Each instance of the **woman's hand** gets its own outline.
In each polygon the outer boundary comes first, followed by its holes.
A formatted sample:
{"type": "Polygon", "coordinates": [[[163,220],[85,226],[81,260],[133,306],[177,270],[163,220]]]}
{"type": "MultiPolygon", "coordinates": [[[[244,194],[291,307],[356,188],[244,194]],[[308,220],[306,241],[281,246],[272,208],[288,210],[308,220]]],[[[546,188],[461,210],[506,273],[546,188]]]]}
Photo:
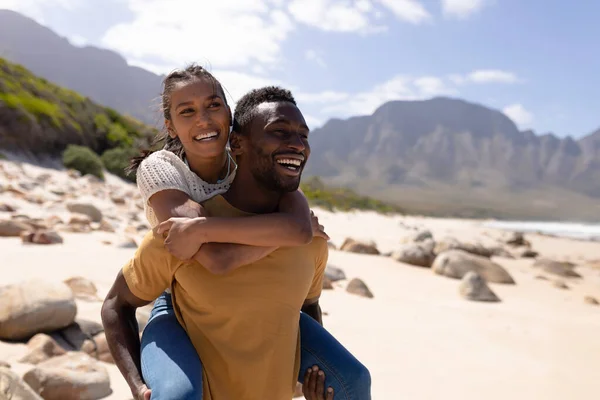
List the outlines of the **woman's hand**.
{"type": "Polygon", "coordinates": [[[325,379],[324,372],[319,370],[318,366],[314,366],[306,371],[302,389],[303,393],[306,400],[334,400],[334,393],[333,388],[329,387],[326,393],[324,388],[325,384],[325,379]]]}
{"type": "Polygon", "coordinates": [[[206,224],[206,218],[201,217],[195,218],[171,218],[159,224],[157,228],[157,233],[163,235],[168,232],[164,242],[165,246],[170,253],[179,259],[183,261],[191,260],[199,250],[202,244],[207,242],[204,237],[203,239],[201,233],[205,233],[202,229],[202,225],[206,224]]]}
{"type": "Polygon", "coordinates": [[[151,390],[144,384],[137,389],[135,393],[131,393],[134,395],[134,399],[137,400],[150,400],[151,396],[151,390]]]}
{"type": "Polygon", "coordinates": [[[311,209],[311,222],[313,234],[313,237],[320,237],[328,241],[331,238],[325,233],[324,229],[324,226],[319,224],[319,222],[318,218],[311,209]]]}

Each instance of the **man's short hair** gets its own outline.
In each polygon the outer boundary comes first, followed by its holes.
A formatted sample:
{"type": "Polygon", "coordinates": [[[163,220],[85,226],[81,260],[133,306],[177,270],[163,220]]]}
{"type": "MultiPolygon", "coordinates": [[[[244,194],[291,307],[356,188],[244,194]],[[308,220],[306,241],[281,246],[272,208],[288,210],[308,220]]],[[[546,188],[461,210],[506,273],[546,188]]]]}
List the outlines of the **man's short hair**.
{"type": "Polygon", "coordinates": [[[238,133],[242,133],[247,125],[251,122],[255,115],[255,111],[257,106],[263,103],[272,102],[286,101],[291,103],[297,105],[292,93],[288,90],[277,86],[268,86],[261,88],[252,90],[244,95],[237,103],[234,114],[233,130],[238,133]]]}

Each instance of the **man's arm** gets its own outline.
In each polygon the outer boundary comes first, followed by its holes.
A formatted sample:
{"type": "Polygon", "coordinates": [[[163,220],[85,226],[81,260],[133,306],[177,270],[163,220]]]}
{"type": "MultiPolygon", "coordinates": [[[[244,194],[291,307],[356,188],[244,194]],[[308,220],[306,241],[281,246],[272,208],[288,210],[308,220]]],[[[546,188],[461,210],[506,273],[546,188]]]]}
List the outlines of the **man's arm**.
{"type": "Polygon", "coordinates": [[[102,322],[104,326],[107,344],[117,366],[124,377],[136,399],[142,399],[146,389],[142,376],[140,364],[140,342],[138,324],[136,318],[136,309],[150,302],[136,297],[129,289],[122,272],[120,271],[103,304],[101,311],[102,322]]]}
{"type": "Polygon", "coordinates": [[[302,307],[301,311],[315,319],[319,324],[323,325],[322,316],[322,311],[319,302],[319,298],[314,298],[312,299],[307,299],[302,307]]]}

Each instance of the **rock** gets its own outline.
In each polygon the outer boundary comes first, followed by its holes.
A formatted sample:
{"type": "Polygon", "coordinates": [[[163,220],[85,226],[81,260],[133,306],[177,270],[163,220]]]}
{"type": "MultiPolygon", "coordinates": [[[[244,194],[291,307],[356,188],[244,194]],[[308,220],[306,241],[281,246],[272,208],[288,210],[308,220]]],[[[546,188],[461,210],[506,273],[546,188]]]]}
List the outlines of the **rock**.
{"type": "Polygon", "coordinates": [[[16,209],[15,207],[5,203],[0,203],[0,212],[12,212],[16,211],[16,209]]]}
{"type": "Polygon", "coordinates": [[[476,272],[488,282],[508,284],[515,284],[514,280],[506,270],[498,264],[487,258],[468,253],[462,250],[448,250],[438,255],[432,265],[434,273],[444,276],[457,279],[461,279],[470,271],[476,272]]]}
{"type": "Polygon", "coordinates": [[[112,224],[105,219],[102,219],[102,220],[97,228],[97,230],[104,231],[102,232],[114,233],[115,231],[115,229],[112,224]]]}
{"type": "Polygon", "coordinates": [[[122,196],[113,195],[112,194],[111,199],[115,204],[119,204],[120,205],[125,204],[125,198],[122,196]]]}
{"type": "Polygon", "coordinates": [[[63,243],[63,239],[57,232],[50,230],[42,230],[34,232],[29,231],[23,232],[21,235],[22,243],[38,244],[42,245],[61,244],[63,243]]]}
{"type": "Polygon", "coordinates": [[[600,303],[597,299],[591,296],[586,296],[584,297],[584,301],[586,304],[595,305],[599,305],[600,303]]]}
{"type": "Polygon", "coordinates": [[[431,239],[427,239],[427,242],[407,244],[397,251],[393,253],[391,257],[396,261],[418,266],[430,268],[435,258],[435,254],[433,250],[436,244],[431,239]]]}
{"type": "Polygon", "coordinates": [[[429,239],[433,240],[433,236],[431,232],[428,230],[422,230],[415,234],[412,239],[413,242],[422,242],[428,239],[429,239]]]}
{"type": "Polygon", "coordinates": [[[105,367],[88,355],[82,352],[70,352],[62,356],[52,358],[37,365],[37,367],[29,371],[24,375],[23,379],[31,388],[42,396],[44,400],[94,400],[106,397],[112,393],[109,376],[105,367]]]}
{"type": "Polygon", "coordinates": [[[539,254],[539,253],[531,249],[526,248],[522,250],[519,255],[523,258],[534,258],[538,256],[539,254]]]}
{"type": "Polygon", "coordinates": [[[375,242],[363,242],[357,241],[351,238],[347,238],[342,245],[340,249],[343,251],[346,251],[356,253],[364,254],[379,255],[380,253],[376,247],[375,242]]]}
{"type": "Polygon", "coordinates": [[[42,398],[31,388],[13,371],[7,368],[0,366],[0,400],[42,400],[42,398]]]}
{"type": "Polygon", "coordinates": [[[326,276],[323,277],[322,288],[324,290],[332,290],[333,288],[332,281],[326,276]]]}
{"type": "Polygon", "coordinates": [[[63,328],[73,323],[77,312],[77,307],[70,288],[62,283],[52,283],[41,280],[35,279],[16,284],[0,287],[0,339],[20,340],[29,338],[37,333],[47,332],[63,328]]]}
{"type": "Polygon", "coordinates": [[[28,231],[32,227],[29,225],[24,223],[17,220],[0,220],[0,237],[19,237],[22,232],[28,231]]]}
{"type": "Polygon", "coordinates": [[[100,333],[104,330],[102,325],[95,322],[83,320],[77,320],[76,322],[65,328],[55,331],[50,334],[53,339],[64,348],[70,351],[79,351],[82,347],[85,341],[91,339],[96,335],[100,333]]]}
{"type": "Polygon", "coordinates": [[[553,282],[553,286],[560,289],[569,289],[569,288],[565,283],[564,281],[558,280],[553,282]]]}
{"type": "Polygon", "coordinates": [[[494,255],[494,251],[485,247],[477,242],[477,244],[463,243],[454,238],[448,237],[439,242],[435,244],[434,253],[438,254],[448,250],[461,250],[473,254],[489,258],[494,255]]]}
{"type": "Polygon", "coordinates": [[[503,257],[503,258],[514,259],[515,257],[507,250],[502,247],[495,247],[490,249],[491,253],[492,251],[492,256],[503,257]]]}
{"type": "Polygon", "coordinates": [[[542,280],[548,280],[548,278],[546,276],[542,275],[537,275],[536,274],[535,279],[542,280]]]}
{"type": "Polygon", "coordinates": [[[27,344],[28,350],[28,354],[23,357],[18,361],[22,363],[37,364],[53,357],[66,354],[66,351],[51,337],[45,334],[40,333],[32,337],[27,344]]]}
{"type": "Polygon", "coordinates": [[[69,286],[75,298],[82,300],[89,301],[102,301],[102,299],[98,296],[96,287],[94,283],[87,279],[82,277],[75,277],[65,280],[64,283],[69,286]]]}
{"type": "Polygon", "coordinates": [[[0,361],[0,367],[6,368],[10,368],[11,367],[9,363],[5,361],[1,360],[0,361]]]}
{"type": "Polygon", "coordinates": [[[506,240],[506,244],[507,244],[514,247],[519,247],[524,246],[529,247],[532,245],[526,240],[525,239],[523,233],[519,232],[515,232],[506,240]]]}
{"type": "Polygon", "coordinates": [[[575,264],[568,262],[561,262],[548,259],[537,259],[533,265],[535,267],[541,268],[544,271],[551,274],[565,278],[581,278],[581,275],[573,270],[575,264]]]}
{"type": "Polygon", "coordinates": [[[463,277],[459,286],[459,292],[461,296],[469,300],[475,301],[492,302],[497,302],[501,300],[498,297],[488,286],[485,280],[475,271],[469,271],[463,277]]]}
{"type": "Polygon", "coordinates": [[[84,225],[89,226],[92,222],[91,218],[87,215],[78,213],[73,213],[70,218],[68,224],[71,225],[84,225]]]}
{"type": "Polygon", "coordinates": [[[119,248],[127,249],[131,249],[138,248],[138,246],[136,242],[133,238],[125,238],[116,246],[119,248]]]}
{"type": "Polygon", "coordinates": [[[335,244],[330,241],[328,241],[328,248],[333,250],[337,250],[336,246],[335,245],[335,244]]]}
{"type": "Polygon", "coordinates": [[[83,214],[89,217],[92,222],[100,222],[102,219],[102,212],[94,205],[89,203],[83,202],[72,201],[72,202],[67,203],[67,208],[70,212],[83,214]]]}
{"type": "Polygon", "coordinates": [[[339,268],[329,265],[328,264],[325,270],[325,275],[331,282],[335,282],[341,280],[345,280],[346,276],[343,270],[339,268]]]}
{"type": "Polygon", "coordinates": [[[372,293],[365,283],[361,279],[355,278],[348,283],[346,290],[349,293],[364,297],[370,298],[374,297],[372,293]]]}
{"type": "Polygon", "coordinates": [[[105,334],[106,333],[102,332],[84,342],[81,347],[81,350],[92,357],[101,361],[114,364],[114,360],[108,346],[105,334]]]}

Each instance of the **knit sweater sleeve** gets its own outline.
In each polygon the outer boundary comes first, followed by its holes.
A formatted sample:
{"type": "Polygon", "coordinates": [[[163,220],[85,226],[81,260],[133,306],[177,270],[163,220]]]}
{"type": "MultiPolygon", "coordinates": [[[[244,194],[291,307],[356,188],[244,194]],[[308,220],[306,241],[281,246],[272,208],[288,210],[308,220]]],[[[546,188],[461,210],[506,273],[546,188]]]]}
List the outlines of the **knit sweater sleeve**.
{"type": "Polygon", "coordinates": [[[183,161],[170,151],[165,150],[161,150],[151,154],[143,160],[138,169],[136,177],[137,184],[145,204],[149,205],[148,201],[153,194],[162,191],[172,189],[181,191],[192,197],[190,188],[188,182],[185,177],[187,168],[183,161]]]}

